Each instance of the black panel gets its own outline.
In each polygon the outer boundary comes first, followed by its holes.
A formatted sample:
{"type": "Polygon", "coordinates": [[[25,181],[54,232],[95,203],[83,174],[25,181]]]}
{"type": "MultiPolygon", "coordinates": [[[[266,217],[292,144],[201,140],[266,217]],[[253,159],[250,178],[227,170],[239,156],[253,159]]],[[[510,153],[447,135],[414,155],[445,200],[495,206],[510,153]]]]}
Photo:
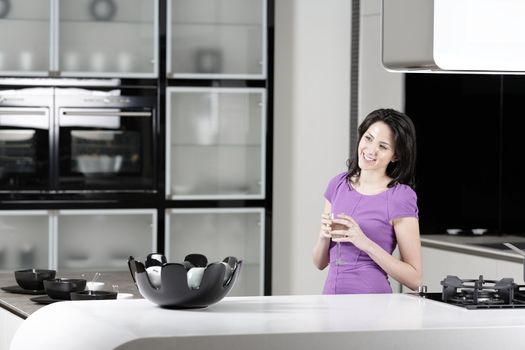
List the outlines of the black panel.
{"type": "Polygon", "coordinates": [[[499,212],[500,208],[499,189],[500,182],[499,167],[500,140],[499,135],[500,93],[501,77],[496,75],[421,74],[406,74],[406,112],[414,121],[417,132],[418,155],[416,172],[420,214],[420,224],[422,234],[444,233],[446,228],[461,228],[467,230],[474,228],[487,228],[493,232],[499,232],[499,212]]]}
{"type": "Polygon", "coordinates": [[[523,204],[525,193],[522,184],[525,177],[525,164],[523,158],[524,150],[525,114],[523,106],[525,99],[525,77],[521,76],[505,76],[503,80],[503,112],[502,123],[503,127],[502,174],[502,195],[503,199],[502,214],[503,232],[508,233],[519,233],[523,234],[525,225],[523,220],[525,205],[523,204]]]}

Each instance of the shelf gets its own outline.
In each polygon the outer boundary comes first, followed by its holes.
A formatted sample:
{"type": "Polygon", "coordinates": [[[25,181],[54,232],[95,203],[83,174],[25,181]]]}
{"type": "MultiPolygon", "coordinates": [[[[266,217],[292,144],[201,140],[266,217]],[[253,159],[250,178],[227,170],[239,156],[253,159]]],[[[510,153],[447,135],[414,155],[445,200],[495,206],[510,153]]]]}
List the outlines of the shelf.
{"type": "Polygon", "coordinates": [[[261,28],[262,24],[260,23],[248,23],[236,22],[238,23],[232,22],[173,22],[171,23],[173,27],[180,26],[210,26],[214,27],[229,26],[236,27],[234,26],[245,27],[256,27],[261,28]]]}
{"type": "Polygon", "coordinates": [[[232,148],[258,148],[262,147],[262,144],[222,144],[216,143],[204,144],[200,144],[194,143],[196,144],[188,143],[171,143],[172,148],[179,147],[185,147],[189,148],[193,147],[204,148],[215,148],[219,147],[232,148]]]}

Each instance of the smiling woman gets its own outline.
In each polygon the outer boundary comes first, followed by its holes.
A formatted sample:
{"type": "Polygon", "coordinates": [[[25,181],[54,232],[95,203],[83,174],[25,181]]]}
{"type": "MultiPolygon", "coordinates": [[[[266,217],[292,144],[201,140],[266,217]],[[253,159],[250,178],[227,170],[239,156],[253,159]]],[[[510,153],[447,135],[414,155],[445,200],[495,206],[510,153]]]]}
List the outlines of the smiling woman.
{"type": "Polygon", "coordinates": [[[332,179],[328,185],[325,195],[325,207],[322,215],[320,233],[313,252],[314,263],[320,270],[329,266],[328,276],[324,287],[324,294],[370,293],[391,293],[388,275],[410,288],[415,290],[421,283],[421,259],[418,218],[417,196],[413,189],[416,153],[415,146],[415,129],[410,119],[404,114],[391,109],[379,109],[369,114],[358,129],[358,144],[356,152],[348,162],[348,170],[332,179]],[[391,256],[398,243],[401,259],[391,256]]]}

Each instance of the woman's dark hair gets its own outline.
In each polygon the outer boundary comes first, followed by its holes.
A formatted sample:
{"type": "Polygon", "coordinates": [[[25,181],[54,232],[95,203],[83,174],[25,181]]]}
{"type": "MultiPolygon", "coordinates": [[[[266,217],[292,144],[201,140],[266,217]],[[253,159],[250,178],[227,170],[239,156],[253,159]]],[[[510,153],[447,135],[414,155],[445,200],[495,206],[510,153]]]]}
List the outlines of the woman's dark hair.
{"type": "Polygon", "coordinates": [[[359,178],[361,170],[358,165],[358,145],[364,134],[373,123],[382,122],[388,125],[393,133],[395,146],[394,147],[396,161],[388,163],[386,173],[392,180],[388,185],[389,188],[397,184],[404,184],[414,188],[415,184],[416,143],[416,134],[414,125],[408,116],[400,112],[393,109],[378,109],[373,111],[363,120],[358,129],[358,137],[355,144],[355,152],[347,162],[348,172],[346,179],[350,183],[351,179],[359,178]]]}

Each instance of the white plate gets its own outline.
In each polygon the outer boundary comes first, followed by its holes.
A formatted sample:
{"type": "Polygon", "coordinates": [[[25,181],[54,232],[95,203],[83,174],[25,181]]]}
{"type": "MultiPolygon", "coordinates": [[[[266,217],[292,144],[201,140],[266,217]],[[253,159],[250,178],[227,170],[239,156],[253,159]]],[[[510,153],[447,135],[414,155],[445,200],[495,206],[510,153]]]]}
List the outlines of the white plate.
{"type": "Polygon", "coordinates": [[[131,299],[135,296],[131,293],[118,293],[117,295],[117,299],[131,299]]]}

